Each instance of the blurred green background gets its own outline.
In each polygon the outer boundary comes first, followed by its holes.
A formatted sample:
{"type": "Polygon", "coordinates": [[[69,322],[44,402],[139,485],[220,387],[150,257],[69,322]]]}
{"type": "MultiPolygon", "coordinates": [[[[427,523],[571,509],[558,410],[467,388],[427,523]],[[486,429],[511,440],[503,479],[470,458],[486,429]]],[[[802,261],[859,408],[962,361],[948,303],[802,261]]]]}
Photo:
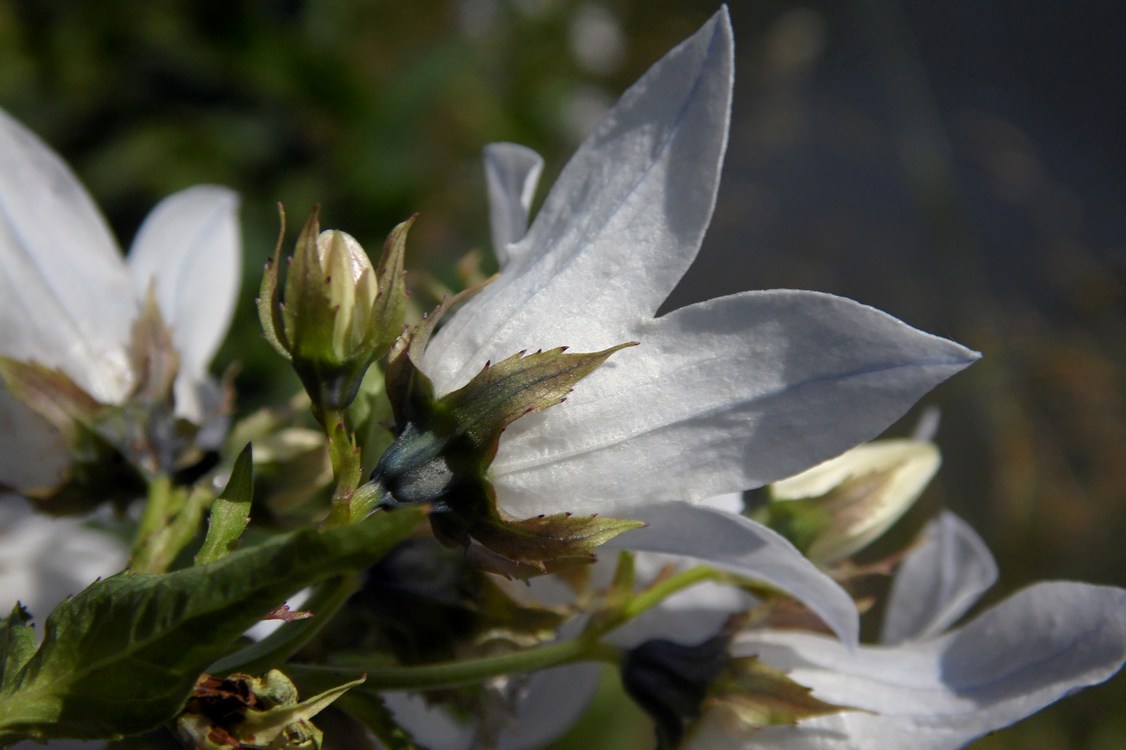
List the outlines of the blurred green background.
{"type": "MultiPolygon", "coordinates": [[[[758,0],[732,4],[738,59],[733,129],[718,209],[701,257],[666,307],[747,288],[811,288],[850,296],[985,352],[985,359],[927,399],[942,407],[944,467],[925,504],[950,507],[973,522],[998,557],[1003,577],[991,601],[1036,579],[1065,578],[1126,586],[1126,307],[1122,296],[1126,273],[1126,49],[1126,5],[1109,2],[1010,2],[855,0],[823,3],[758,0]]],[[[165,194],[201,181],[227,184],[242,192],[246,263],[239,319],[216,364],[239,361],[244,408],[277,399],[295,388],[258,334],[253,318],[254,287],[277,232],[276,202],[284,201],[295,224],[318,202],[325,225],[342,227],[374,249],[393,225],[417,210],[408,265],[453,281],[453,261],[473,248],[489,247],[479,148],[489,141],[518,140],[546,155],[546,186],[592,122],[643,70],[715,12],[716,3],[681,0],[414,0],[407,2],[173,0],[157,3],[0,0],[0,104],[36,131],[75,167],[126,244],[148,210],[165,194]]],[[[1117,750],[1126,746],[1126,679],[1119,677],[974,745],[983,750],[1117,750]]],[[[648,732],[607,701],[591,725],[617,724],[622,737],[606,746],[648,745],[648,732]]],[[[561,746],[590,746],[579,731],[561,746]]]]}

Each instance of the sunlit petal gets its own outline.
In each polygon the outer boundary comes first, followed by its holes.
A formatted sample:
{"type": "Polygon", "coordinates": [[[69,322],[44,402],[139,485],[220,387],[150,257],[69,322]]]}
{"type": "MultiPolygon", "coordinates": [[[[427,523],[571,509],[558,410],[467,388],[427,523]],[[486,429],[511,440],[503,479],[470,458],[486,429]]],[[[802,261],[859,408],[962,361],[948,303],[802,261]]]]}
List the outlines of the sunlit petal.
{"type": "Polygon", "coordinates": [[[508,252],[513,259],[498,279],[458,311],[427,348],[423,364],[440,394],[463,384],[490,359],[496,361],[522,350],[567,345],[577,350],[594,351],[629,340],[628,327],[654,313],[694,259],[713,209],[726,138],[732,79],[732,37],[726,12],[721,11],[692,37],[669,53],[630,89],[583,144],[559,177],[527,235],[508,252]]]}
{"type": "Polygon", "coordinates": [[[881,432],[930,389],[977,359],[976,354],[950,341],[918,331],[877,310],[846,299],[812,292],[773,291],[742,293],[677,310],[641,328],[640,345],[617,353],[595,373],[581,381],[563,406],[517,420],[506,433],[491,471],[501,505],[517,516],[556,511],[619,513],[641,503],[702,499],[722,493],[759,486],[807,468],[881,432]]]}
{"type": "Polygon", "coordinates": [[[99,211],[69,168],[38,137],[0,110],[0,301],[0,354],[17,359],[33,359],[63,370],[100,400],[115,401],[123,397],[129,385],[124,349],[136,308],[120,253],[99,211]]]}

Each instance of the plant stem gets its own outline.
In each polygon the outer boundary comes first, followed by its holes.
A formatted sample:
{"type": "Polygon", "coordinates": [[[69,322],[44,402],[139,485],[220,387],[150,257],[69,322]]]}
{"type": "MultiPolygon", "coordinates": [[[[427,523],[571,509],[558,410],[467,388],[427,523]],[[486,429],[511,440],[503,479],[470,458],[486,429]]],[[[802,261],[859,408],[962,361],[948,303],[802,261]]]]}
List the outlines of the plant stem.
{"type": "Polygon", "coordinates": [[[687,569],[654,585],[632,597],[621,609],[621,619],[617,620],[613,628],[621,625],[660,603],[673,594],[697,584],[711,580],[722,580],[729,577],[725,572],[703,566],[687,569]]]}
{"type": "Polygon", "coordinates": [[[163,553],[164,532],[171,518],[179,509],[176,505],[183,505],[183,494],[173,484],[171,478],[165,475],[158,475],[149,482],[148,495],[134,539],[128,568],[136,572],[161,572],[161,560],[168,556],[163,553]]]}
{"type": "Polygon", "coordinates": [[[476,684],[493,677],[530,672],[582,661],[600,661],[618,664],[622,652],[616,647],[596,641],[581,638],[563,641],[525,651],[483,658],[419,666],[401,666],[389,667],[383,664],[372,664],[359,659],[342,662],[339,666],[289,665],[285,670],[294,674],[325,672],[357,676],[367,674],[366,688],[380,690],[427,690],[476,684]]]}

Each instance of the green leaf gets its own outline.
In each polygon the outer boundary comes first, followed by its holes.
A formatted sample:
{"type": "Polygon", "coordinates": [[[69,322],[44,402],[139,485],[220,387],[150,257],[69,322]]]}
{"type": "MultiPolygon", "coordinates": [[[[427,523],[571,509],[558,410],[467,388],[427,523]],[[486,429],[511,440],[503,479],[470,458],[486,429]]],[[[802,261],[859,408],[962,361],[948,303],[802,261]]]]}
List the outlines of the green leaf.
{"type": "Polygon", "coordinates": [[[253,464],[251,444],[247,444],[235,461],[230,477],[222,493],[211,505],[208,531],[203,544],[195,558],[196,565],[214,562],[233,551],[249,522],[253,491],[253,464]]]}
{"type": "Polygon", "coordinates": [[[215,562],[165,574],[119,574],[96,583],[62,604],[47,618],[44,639],[36,654],[0,690],[0,744],[27,737],[93,739],[144,732],[175,717],[202,671],[229,649],[242,633],[295,591],[328,577],[368,567],[381,558],[413,529],[425,512],[419,509],[407,509],[325,532],[307,530],[277,537],[258,546],[234,552],[215,562]]]}
{"type": "Polygon", "coordinates": [[[35,652],[35,637],[33,628],[28,624],[32,618],[26,608],[17,603],[6,620],[0,622],[0,692],[12,682],[35,652]]]}

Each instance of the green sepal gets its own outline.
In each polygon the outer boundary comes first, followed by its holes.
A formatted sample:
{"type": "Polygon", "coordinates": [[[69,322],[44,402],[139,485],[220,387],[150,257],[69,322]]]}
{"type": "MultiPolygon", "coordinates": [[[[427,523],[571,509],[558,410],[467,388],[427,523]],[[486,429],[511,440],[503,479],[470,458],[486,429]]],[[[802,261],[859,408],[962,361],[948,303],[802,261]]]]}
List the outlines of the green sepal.
{"type": "Polygon", "coordinates": [[[0,356],[0,380],[9,393],[52,425],[72,447],[79,445],[82,433],[93,426],[105,407],[64,373],[36,362],[24,362],[0,356]]]}
{"type": "Polygon", "coordinates": [[[331,282],[319,260],[317,242],[320,231],[318,207],[314,207],[297,240],[285,279],[283,320],[285,336],[290,345],[290,352],[296,363],[302,361],[341,365],[340,360],[335,356],[334,335],[337,306],[332,303],[331,282]]]}
{"type": "Polygon", "coordinates": [[[253,465],[252,446],[248,443],[240,453],[233,466],[230,477],[224,489],[211,505],[208,531],[203,543],[195,558],[196,565],[214,562],[234,551],[243,532],[249,523],[253,492],[253,465]]]}
{"type": "Polygon", "coordinates": [[[280,223],[279,235],[272,258],[265,266],[256,305],[264,336],[274,349],[287,360],[291,359],[289,340],[286,336],[281,304],[278,293],[281,253],[285,238],[286,222],[284,207],[279,203],[278,207],[280,223]]]}
{"type": "Polygon", "coordinates": [[[371,349],[371,359],[377,359],[385,355],[403,332],[407,306],[407,296],[405,284],[404,261],[407,234],[417,218],[416,214],[395,227],[387,237],[377,269],[378,291],[372,310],[364,344],[371,349]]]}
{"type": "Polygon", "coordinates": [[[520,520],[509,517],[492,501],[487,508],[472,514],[461,511],[448,514],[436,513],[431,516],[431,524],[436,534],[443,538],[454,540],[466,547],[471,559],[485,569],[514,578],[525,578],[559,570],[573,565],[589,563],[595,560],[594,549],[624,532],[645,527],[642,521],[595,516],[577,516],[567,513],[538,516],[520,520]]]}
{"type": "Polygon", "coordinates": [[[783,536],[802,552],[807,553],[812,544],[832,527],[832,516],[824,504],[815,500],[779,502],[771,502],[751,516],[757,520],[783,536]]]}
{"type": "Polygon", "coordinates": [[[174,405],[173,386],[180,368],[180,357],[173,342],[172,333],[164,320],[156,301],[154,285],[150,284],[139,315],[132,325],[130,353],[131,367],[136,379],[128,400],[151,405],[163,405],[171,412],[174,405]]]}
{"type": "Polygon", "coordinates": [[[381,559],[395,544],[407,536],[424,514],[424,509],[407,509],[325,532],[308,530],[280,536],[256,546],[234,552],[216,562],[164,574],[120,574],[97,582],[61,604],[47,617],[44,640],[32,658],[0,688],[0,744],[26,738],[99,739],[147,731],[175,717],[190,693],[199,674],[230,649],[242,633],[297,590],[333,575],[363,569],[381,559]]]}
{"type": "Polygon", "coordinates": [[[380,502],[387,507],[424,502],[432,505],[431,526],[444,543],[460,545],[483,568],[514,577],[526,577],[593,560],[593,549],[617,535],[645,524],[631,520],[556,514],[520,520],[501,512],[485,472],[495,456],[503,430],[519,417],[562,403],[578,381],[590,374],[616,351],[635,344],[630,342],[593,353],[568,353],[564,347],[527,354],[522,351],[495,364],[488,363],[467,385],[436,400],[429,380],[415,364],[435,321],[449,306],[444,302],[435,315],[416,329],[409,341],[401,340],[387,368],[388,390],[398,426],[398,438],[384,453],[372,474],[372,482],[385,493],[380,502]]]}
{"type": "Polygon", "coordinates": [[[742,723],[751,728],[778,725],[789,725],[803,719],[857,709],[830,703],[813,697],[811,689],[794,681],[784,672],[764,664],[756,657],[732,657],[723,672],[712,682],[708,697],[703,702],[703,710],[722,710],[730,712],[742,723]]]}
{"type": "Polygon", "coordinates": [[[386,392],[395,423],[400,433],[407,424],[418,422],[427,422],[433,417],[434,391],[432,383],[417,365],[437,324],[450,309],[477,290],[467,289],[455,295],[446,298],[406,335],[400,337],[390,351],[385,376],[386,392]]]}
{"type": "Polygon", "coordinates": [[[507,426],[525,414],[542,411],[563,402],[578,381],[590,374],[614,353],[624,348],[634,346],[636,342],[627,342],[595,353],[567,353],[565,347],[528,354],[520,352],[495,364],[488,363],[466,386],[443,397],[439,402],[439,408],[448,413],[458,426],[458,431],[469,439],[474,448],[482,453],[486,465],[491,462],[496,452],[500,435],[507,426]]]}

